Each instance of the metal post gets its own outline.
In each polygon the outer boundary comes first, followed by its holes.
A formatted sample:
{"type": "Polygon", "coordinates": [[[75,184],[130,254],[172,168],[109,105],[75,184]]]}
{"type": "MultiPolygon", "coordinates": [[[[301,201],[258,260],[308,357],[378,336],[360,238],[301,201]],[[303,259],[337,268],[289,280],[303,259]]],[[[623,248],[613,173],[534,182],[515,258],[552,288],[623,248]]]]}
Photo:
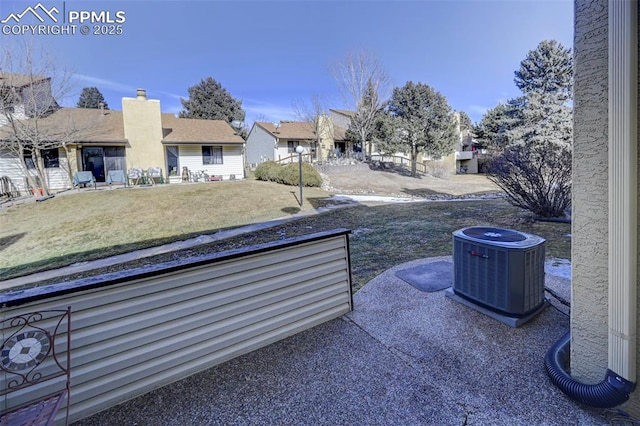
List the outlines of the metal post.
{"type": "Polygon", "coordinates": [[[300,204],[301,209],[303,205],[303,191],[302,170],[302,155],[304,151],[304,148],[300,145],[298,145],[295,150],[299,155],[299,160],[298,158],[299,166],[299,178],[300,198],[299,202],[300,204]]]}
{"type": "Polygon", "coordinates": [[[300,206],[302,209],[303,203],[303,190],[302,171],[302,154],[300,151],[299,156],[299,178],[300,198],[300,206]]]}

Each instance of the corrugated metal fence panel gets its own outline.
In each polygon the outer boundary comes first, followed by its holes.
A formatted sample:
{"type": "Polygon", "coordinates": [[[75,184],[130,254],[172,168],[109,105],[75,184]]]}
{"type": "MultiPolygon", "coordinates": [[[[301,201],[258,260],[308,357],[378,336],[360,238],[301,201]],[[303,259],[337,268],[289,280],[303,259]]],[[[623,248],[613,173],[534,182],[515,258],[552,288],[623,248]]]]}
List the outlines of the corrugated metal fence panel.
{"type": "MultiPolygon", "coordinates": [[[[72,305],[72,403],[70,419],[77,420],[154,389],[347,313],[352,309],[350,273],[347,232],[262,252],[224,260],[105,287],[82,291],[5,310],[4,315],[10,316],[12,312],[72,305]]],[[[18,402],[7,399],[9,406],[18,402]]]]}

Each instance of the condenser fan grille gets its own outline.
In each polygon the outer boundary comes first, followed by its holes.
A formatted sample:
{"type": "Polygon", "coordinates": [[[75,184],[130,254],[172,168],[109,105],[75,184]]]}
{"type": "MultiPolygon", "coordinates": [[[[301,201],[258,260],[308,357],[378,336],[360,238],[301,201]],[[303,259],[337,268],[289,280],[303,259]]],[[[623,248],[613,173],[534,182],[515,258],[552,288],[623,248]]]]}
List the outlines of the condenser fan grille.
{"type": "Polygon", "coordinates": [[[462,229],[462,233],[468,237],[470,237],[481,240],[499,242],[517,242],[526,240],[527,236],[517,231],[512,230],[488,227],[474,227],[470,228],[462,229]]]}

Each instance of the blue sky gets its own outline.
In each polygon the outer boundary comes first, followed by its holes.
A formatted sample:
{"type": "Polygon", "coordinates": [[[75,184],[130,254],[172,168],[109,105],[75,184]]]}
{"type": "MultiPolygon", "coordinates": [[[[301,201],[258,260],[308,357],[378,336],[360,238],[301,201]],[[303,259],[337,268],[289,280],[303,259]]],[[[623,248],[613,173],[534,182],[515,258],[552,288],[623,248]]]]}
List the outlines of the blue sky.
{"type": "MultiPolygon", "coordinates": [[[[187,98],[187,89],[209,76],[217,80],[236,98],[242,100],[248,126],[258,117],[271,121],[296,119],[291,104],[319,95],[327,107],[343,108],[335,83],[329,72],[330,65],[350,52],[365,50],[377,56],[390,76],[395,87],[410,81],[426,83],[445,95],[453,109],[466,111],[474,121],[479,120],[486,109],[519,94],[513,82],[513,74],[522,59],[544,39],[554,39],[570,48],[573,43],[573,2],[569,0],[449,0],[307,1],[303,0],[221,1],[210,0],[190,1],[132,0],[126,1],[14,1],[0,0],[0,20],[41,3],[46,10],[58,9],[58,23],[69,18],[69,12],[107,12],[112,21],[123,11],[120,35],[80,34],[80,23],[76,22],[76,34],[28,35],[54,53],[59,61],[76,74],[76,89],[62,104],[74,107],[82,87],[95,86],[103,93],[111,109],[121,109],[121,97],[134,97],[136,88],[145,88],[149,98],[160,100],[163,112],[178,112],[181,108],[180,97],[187,98]]],[[[4,33],[19,30],[3,28],[0,45],[24,36],[4,33]]],[[[27,13],[18,23],[12,19],[1,26],[39,23],[27,13]]],[[[99,23],[86,21],[92,31],[99,23]]],[[[46,17],[44,24],[55,25],[46,17]]]]}

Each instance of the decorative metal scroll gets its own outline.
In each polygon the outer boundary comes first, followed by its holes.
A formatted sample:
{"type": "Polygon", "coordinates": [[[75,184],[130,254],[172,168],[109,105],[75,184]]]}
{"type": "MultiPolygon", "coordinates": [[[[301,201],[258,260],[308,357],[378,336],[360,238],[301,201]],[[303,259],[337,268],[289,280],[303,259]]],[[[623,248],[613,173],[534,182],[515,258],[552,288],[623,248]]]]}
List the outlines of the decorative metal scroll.
{"type": "Polygon", "coordinates": [[[0,390],[0,396],[10,393],[22,388],[36,384],[42,381],[69,374],[70,326],[70,307],[66,310],[51,310],[21,314],[1,321],[2,330],[4,339],[0,351],[0,371],[6,373],[6,386],[0,390]],[[66,363],[61,361],[56,350],[56,340],[65,330],[66,332],[66,363]],[[52,359],[53,363],[42,364],[48,359],[52,359]],[[63,325],[66,318],[66,330],[63,325]]]}

